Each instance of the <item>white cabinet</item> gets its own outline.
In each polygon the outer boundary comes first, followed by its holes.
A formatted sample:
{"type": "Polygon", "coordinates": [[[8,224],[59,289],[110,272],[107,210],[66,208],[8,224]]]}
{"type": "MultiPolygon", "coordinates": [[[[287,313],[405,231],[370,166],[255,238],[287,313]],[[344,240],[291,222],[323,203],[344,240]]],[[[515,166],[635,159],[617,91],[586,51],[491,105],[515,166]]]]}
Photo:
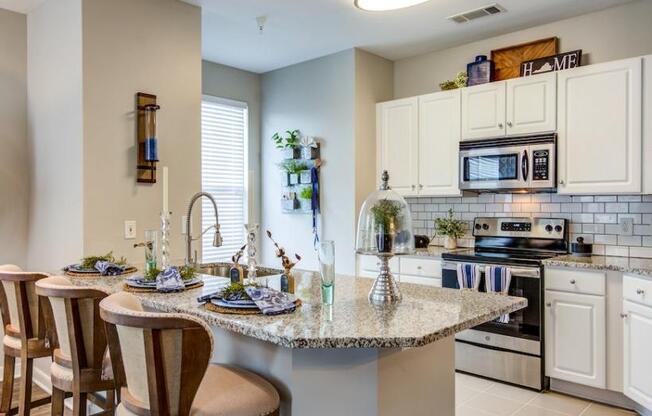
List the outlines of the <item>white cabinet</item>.
{"type": "Polygon", "coordinates": [[[418,155],[417,149],[418,141],[418,99],[414,97],[382,103],[377,105],[377,132],[378,136],[377,147],[380,171],[385,170],[389,171],[391,188],[403,195],[416,195],[417,175],[418,173],[416,159],[418,155]]]}
{"type": "Polygon", "coordinates": [[[642,305],[626,300],[623,303],[624,325],[624,370],[623,391],[625,395],[648,409],[652,409],[652,355],[649,350],[652,345],[652,307],[642,305]]]}
{"type": "MultiPolygon", "coordinates": [[[[393,257],[390,261],[389,265],[392,272],[397,281],[404,283],[409,283],[440,287],[442,286],[442,264],[441,260],[430,258],[406,257],[393,257]]],[[[358,267],[357,276],[375,279],[378,276],[380,263],[377,257],[368,255],[358,256],[358,267]]]]}
{"type": "Polygon", "coordinates": [[[558,192],[564,194],[600,194],[639,193],[642,189],[642,169],[641,164],[642,134],[642,58],[624,60],[597,64],[558,72],[558,192]]]}
{"type": "Polygon", "coordinates": [[[506,109],[506,135],[525,135],[534,133],[549,132],[555,131],[557,126],[557,76],[555,72],[511,79],[506,82],[507,93],[506,109]]]}
{"type": "Polygon", "coordinates": [[[460,131],[461,107],[461,94],[459,90],[454,90],[419,96],[419,123],[417,164],[418,168],[418,194],[425,196],[460,195],[458,162],[460,131]]]}
{"type": "Polygon", "coordinates": [[[460,120],[461,92],[457,90],[436,93],[410,98],[381,103],[377,105],[378,163],[379,171],[385,170],[389,172],[392,189],[405,196],[460,196],[458,176],[458,157],[460,130],[460,120]]]}
{"type": "Polygon", "coordinates": [[[545,316],[545,324],[546,376],[599,388],[606,388],[606,329],[605,296],[600,296],[545,290],[546,309],[545,316]]]}
{"type": "Polygon", "coordinates": [[[557,105],[556,100],[557,96],[556,73],[553,72],[470,87],[462,90],[462,140],[482,139],[496,137],[531,134],[555,131],[557,123],[557,105]]]}
{"type": "Polygon", "coordinates": [[[643,58],[643,134],[643,194],[652,194],[652,54],[643,58]]]}
{"type": "Polygon", "coordinates": [[[461,135],[462,140],[469,140],[503,136],[505,135],[506,93],[505,81],[501,81],[474,86],[462,89],[462,128],[461,135]]]}

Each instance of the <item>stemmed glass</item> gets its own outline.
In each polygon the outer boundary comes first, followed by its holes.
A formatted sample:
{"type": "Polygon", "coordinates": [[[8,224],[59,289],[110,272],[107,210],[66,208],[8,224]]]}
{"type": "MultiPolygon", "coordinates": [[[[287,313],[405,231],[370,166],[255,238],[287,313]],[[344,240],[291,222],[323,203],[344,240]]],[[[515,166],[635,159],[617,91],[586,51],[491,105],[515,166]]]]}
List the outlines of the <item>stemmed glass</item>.
{"type": "Polygon", "coordinates": [[[334,300],[335,261],[335,245],[334,241],[321,241],[318,246],[318,257],[320,270],[321,280],[322,303],[329,305],[332,305],[334,300]]]}

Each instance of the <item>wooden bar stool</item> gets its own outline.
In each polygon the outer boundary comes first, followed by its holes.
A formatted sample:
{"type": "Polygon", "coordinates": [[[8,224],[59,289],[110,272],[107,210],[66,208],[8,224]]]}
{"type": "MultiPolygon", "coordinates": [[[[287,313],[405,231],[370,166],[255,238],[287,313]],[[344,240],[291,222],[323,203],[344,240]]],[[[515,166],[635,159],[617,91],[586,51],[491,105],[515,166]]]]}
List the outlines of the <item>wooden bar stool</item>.
{"type": "Polygon", "coordinates": [[[36,294],[49,298],[59,344],[54,349],[53,362],[51,366],[51,379],[53,387],[52,400],[52,415],[63,415],[65,393],[73,393],[73,415],[86,415],[87,399],[91,401],[103,409],[103,413],[113,414],[115,406],[115,388],[107,346],[105,330],[99,312],[99,302],[110,293],[98,288],[74,286],[66,277],[55,276],[39,280],[36,284],[36,294]],[[106,390],[106,398],[94,394],[106,390]]]}
{"type": "Polygon", "coordinates": [[[116,410],[119,416],[171,415],[180,416],[192,415],[201,416],[215,415],[224,416],[279,416],[279,394],[271,384],[259,376],[248,371],[221,365],[208,364],[212,354],[213,342],[210,328],[201,320],[193,316],[182,314],[144,312],[139,299],[127,292],[119,292],[100,301],[100,313],[105,323],[116,382],[127,387],[122,389],[121,401],[116,410]]]}
{"type": "Polygon", "coordinates": [[[0,265],[0,281],[3,285],[0,291],[1,311],[4,330],[3,346],[4,352],[4,371],[2,387],[2,397],[0,401],[0,415],[12,415],[18,413],[22,415],[29,415],[32,408],[49,403],[52,398],[48,397],[31,402],[33,362],[35,358],[51,356],[52,351],[50,345],[53,336],[46,331],[45,321],[51,319],[49,307],[46,302],[41,302],[35,293],[34,286],[35,282],[48,276],[47,274],[25,272],[16,265],[0,265]],[[19,397],[19,403],[17,408],[11,408],[12,396],[16,358],[20,358],[21,371],[19,397]]]}

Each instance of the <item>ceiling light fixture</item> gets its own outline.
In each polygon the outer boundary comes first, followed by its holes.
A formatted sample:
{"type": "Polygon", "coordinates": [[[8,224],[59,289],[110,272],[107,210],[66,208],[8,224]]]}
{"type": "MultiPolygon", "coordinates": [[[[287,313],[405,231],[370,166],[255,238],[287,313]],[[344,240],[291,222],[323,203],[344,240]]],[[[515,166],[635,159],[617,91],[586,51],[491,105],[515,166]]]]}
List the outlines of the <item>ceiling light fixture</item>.
{"type": "Polygon", "coordinates": [[[370,11],[383,11],[394,10],[408,7],[412,6],[429,1],[430,0],[354,0],[355,6],[363,10],[370,11]]]}

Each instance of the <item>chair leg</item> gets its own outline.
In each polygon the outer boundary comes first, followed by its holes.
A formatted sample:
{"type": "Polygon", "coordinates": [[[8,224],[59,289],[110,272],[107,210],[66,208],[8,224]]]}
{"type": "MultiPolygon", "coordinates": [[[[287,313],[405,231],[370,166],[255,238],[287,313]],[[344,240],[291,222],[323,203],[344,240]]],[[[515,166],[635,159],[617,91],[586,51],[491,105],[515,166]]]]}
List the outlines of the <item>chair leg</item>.
{"type": "Polygon", "coordinates": [[[21,376],[20,381],[19,408],[19,416],[29,416],[31,408],[32,379],[33,367],[33,359],[21,357],[21,376]]]}
{"type": "Polygon", "coordinates": [[[87,410],[87,393],[79,392],[81,393],[73,393],[73,416],[86,416],[87,410]]]}
{"type": "Polygon", "coordinates": [[[106,396],[107,408],[104,410],[109,410],[111,414],[114,414],[115,408],[116,407],[115,402],[115,390],[111,389],[113,390],[109,390],[106,392],[106,396]]]}
{"type": "Polygon", "coordinates": [[[53,386],[52,393],[51,416],[63,416],[64,412],[64,404],[65,392],[53,386]]]}
{"type": "Polygon", "coordinates": [[[14,382],[15,362],[16,358],[12,356],[5,354],[4,357],[4,367],[2,389],[2,395],[0,403],[0,414],[5,414],[9,413],[11,406],[13,388],[14,382]]]}

